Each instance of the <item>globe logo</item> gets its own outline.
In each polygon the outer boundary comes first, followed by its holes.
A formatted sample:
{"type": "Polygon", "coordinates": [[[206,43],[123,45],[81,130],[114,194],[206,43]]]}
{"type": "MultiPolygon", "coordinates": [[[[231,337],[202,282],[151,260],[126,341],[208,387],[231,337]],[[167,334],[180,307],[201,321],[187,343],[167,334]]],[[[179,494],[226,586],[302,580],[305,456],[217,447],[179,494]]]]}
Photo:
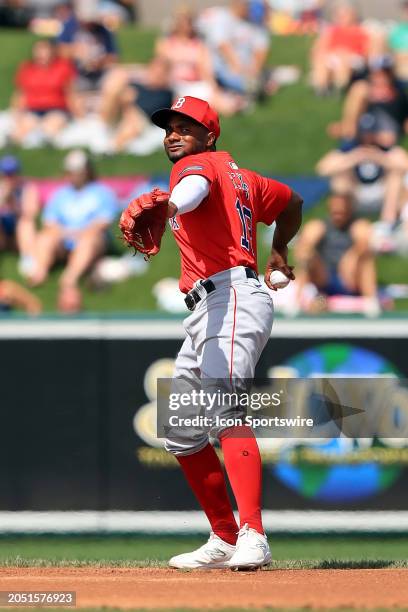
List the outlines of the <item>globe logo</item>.
{"type": "MultiPolygon", "coordinates": [[[[282,450],[279,461],[271,467],[273,473],[281,482],[304,498],[329,505],[353,504],[379,494],[391,486],[400,476],[402,469],[398,463],[382,465],[379,461],[372,460],[350,463],[347,456],[353,453],[353,458],[369,446],[373,450],[383,444],[373,439],[353,439],[341,437],[329,440],[320,440],[309,448],[313,449],[314,458],[313,462],[302,459],[301,445],[287,446],[282,450]],[[299,451],[299,459],[293,462],[293,456],[299,451]]],[[[289,359],[284,365],[290,368],[300,378],[306,378],[317,374],[330,376],[338,376],[397,375],[401,375],[392,364],[375,352],[345,343],[327,343],[302,352],[289,359]]]]}

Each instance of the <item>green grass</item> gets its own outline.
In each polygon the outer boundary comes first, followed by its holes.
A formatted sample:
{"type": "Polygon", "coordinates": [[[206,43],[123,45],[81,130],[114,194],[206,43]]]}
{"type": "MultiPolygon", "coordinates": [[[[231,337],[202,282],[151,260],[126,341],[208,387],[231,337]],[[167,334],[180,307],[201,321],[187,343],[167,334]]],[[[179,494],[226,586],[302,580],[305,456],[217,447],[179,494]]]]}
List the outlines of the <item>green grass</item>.
{"type": "MultiPolygon", "coordinates": [[[[323,560],[290,560],[272,561],[268,567],[262,569],[262,571],[284,570],[308,570],[312,569],[325,570],[378,569],[408,569],[408,561],[404,560],[374,559],[368,559],[370,558],[353,561],[343,561],[335,559],[323,560]]],[[[63,559],[51,562],[50,560],[41,558],[29,560],[24,560],[18,557],[13,557],[4,561],[3,567],[10,567],[28,568],[33,567],[56,567],[85,568],[89,567],[102,568],[106,567],[125,568],[168,568],[167,561],[161,561],[156,559],[136,561],[112,561],[109,559],[102,559],[97,561],[83,560],[85,561],[63,559]]]]}
{"type": "MultiPolygon", "coordinates": [[[[189,551],[204,543],[205,537],[159,537],[155,536],[103,537],[41,537],[6,537],[0,539],[0,566],[71,566],[75,567],[90,565],[97,566],[136,567],[165,567],[168,559],[175,554],[189,551]]],[[[331,537],[271,536],[270,540],[274,561],[271,568],[309,569],[314,568],[328,569],[408,567],[408,537],[331,537]]]]}
{"type": "MultiPolygon", "coordinates": [[[[188,551],[204,543],[204,537],[148,537],[144,536],[114,537],[38,537],[0,537],[0,567],[87,567],[122,567],[127,568],[150,567],[166,567],[167,560],[174,554],[188,551]]],[[[274,559],[270,569],[378,569],[408,568],[407,552],[408,548],[408,537],[353,537],[271,536],[270,541],[274,559]]],[[[216,609],[220,612],[271,612],[275,611],[296,612],[306,608],[228,608],[216,609]]],[[[117,612],[117,608],[88,608],[83,612],[117,612]]],[[[186,608],[169,608],[160,612],[194,612],[198,609],[186,608]]],[[[29,607],[33,612],[42,608],[29,607]]],[[[341,608],[341,612],[347,612],[348,608],[341,608]]],[[[138,608],[137,612],[142,612],[143,608],[138,608]]],[[[46,607],[51,612],[55,609],[46,607]]],[[[384,610],[378,607],[377,612],[384,610]]]]}
{"type": "MultiPolygon", "coordinates": [[[[307,70],[309,50],[313,39],[309,37],[274,37],[269,62],[274,65],[295,64],[302,69],[302,77],[298,84],[284,88],[275,96],[256,108],[254,112],[223,120],[220,148],[231,151],[240,165],[250,167],[266,174],[283,175],[313,174],[316,161],[333,145],[325,132],[328,122],[339,117],[342,102],[339,98],[317,99],[307,86],[307,70]]],[[[158,280],[167,276],[177,277],[179,270],[179,256],[174,242],[168,232],[160,255],[153,259],[145,275],[114,286],[101,292],[91,292],[84,282],[84,308],[92,312],[127,312],[155,310],[157,305],[150,290],[158,280]]],[[[18,64],[28,57],[34,37],[25,31],[0,30],[3,51],[0,55],[0,71],[2,75],[2,86],[0,90],[0,109],[8,105],[13,85],[13,78],[18,64]]],[[[161,151],[141,158],[128,155],[96,158],[96,165],[100,174],[111,175],[169,173],[169,163],[161,151]]],[[[157,31],[126,27],[118,35],[123,62],[145,62],[151,57],[157,31]]],[[[19,151],[11,149],[21,157],[26,175],[39,177],[59,176],[64,152],[46,148],[35,151],[19,151]]],[[[406,261],[397,257],[380,257],[378,265],[380,283],[407,282],[406,261]]],[[[47,285],[35,291],[43,301],[46,312],[53,312],[56,308],[57,282],[61,269],[53,270],[47,285]]],[[[2,255],[0,273],[3,277],[18,280],[15,254],[2,255]]],[[[323,215],[325,206],[323,202],[305,217],[323,215]]],[[[260,270],[264,265],[268,250],[261,245],[260,270]]],[[[408,300],[399,303],[398,309],[408,309],[408,300]]],[[[117,249],[123,249],[118,242],[117,249]]]]}

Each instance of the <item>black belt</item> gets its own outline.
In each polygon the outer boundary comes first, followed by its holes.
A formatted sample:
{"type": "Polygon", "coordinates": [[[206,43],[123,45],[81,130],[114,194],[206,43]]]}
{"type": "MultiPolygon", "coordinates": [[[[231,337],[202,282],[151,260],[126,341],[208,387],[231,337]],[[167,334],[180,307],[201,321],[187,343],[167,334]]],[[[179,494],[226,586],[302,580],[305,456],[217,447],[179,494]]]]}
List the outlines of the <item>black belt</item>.
{"type": "MultiPolygon", "coordinates": [[[[195,308],[196,304],[200,302],[202,298],[194,287],[190,292],[188,292],[184,300],[188,309],[192,312],[195,308]]],[[[216,288],[214,284],[211,280],[207,279],[200,282],[201,286],[205,289],[206,293],[209,294],[213,292],[216,288]]],[[[246,267],[245,269],[246,277],[258,280],[258,277],[255,271],[250,268],[246,267]]]]}

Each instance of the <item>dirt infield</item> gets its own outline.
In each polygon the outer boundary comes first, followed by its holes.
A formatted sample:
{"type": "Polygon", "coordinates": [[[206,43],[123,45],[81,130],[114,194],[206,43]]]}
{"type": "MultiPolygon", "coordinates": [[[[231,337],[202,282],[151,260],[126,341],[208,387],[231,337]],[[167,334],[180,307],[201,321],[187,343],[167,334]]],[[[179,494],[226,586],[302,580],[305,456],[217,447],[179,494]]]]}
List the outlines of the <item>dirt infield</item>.
{"type": "Polygon", "coordinates": [[[77,591],[77,607],[165,608],[180,607],[214,608],[231,606],[250,607],[328,607],[388,608],[408,606],[408,569],[342,570],[278,570],[234,573],[228,570],[183,572],[157,568],[136,569],[120,568],[0,568],[0,590],[29,590],[33,591],[54,590],[77,591]]]}

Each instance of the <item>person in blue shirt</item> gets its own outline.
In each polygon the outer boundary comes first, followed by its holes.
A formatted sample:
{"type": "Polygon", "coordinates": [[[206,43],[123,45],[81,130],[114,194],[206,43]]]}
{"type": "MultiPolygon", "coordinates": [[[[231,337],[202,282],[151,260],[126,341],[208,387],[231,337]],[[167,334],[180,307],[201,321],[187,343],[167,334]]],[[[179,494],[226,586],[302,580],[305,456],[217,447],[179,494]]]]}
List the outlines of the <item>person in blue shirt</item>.
{"type": "Polygon", "coordinates": [[[43,212],[43,227],[38,236],[36,242],[34,261],[34,270],[29,279],[32,286],[38,286],[46,281],[49,271],[55,262],[62,257],[66,259],[66,266],[60,278],[60,290],[58,300],[58,308],[64,312],[78,312],[81,307],[81,295],[79,287],[79,280],[106,251],[108,240],[108,229],[119,210],[115,194],[107,187],[96,181],[95,171],[87,154],[81,150],[72,150],[64,160],[64,169],[69,182],[53,193],[43,212]]]}

